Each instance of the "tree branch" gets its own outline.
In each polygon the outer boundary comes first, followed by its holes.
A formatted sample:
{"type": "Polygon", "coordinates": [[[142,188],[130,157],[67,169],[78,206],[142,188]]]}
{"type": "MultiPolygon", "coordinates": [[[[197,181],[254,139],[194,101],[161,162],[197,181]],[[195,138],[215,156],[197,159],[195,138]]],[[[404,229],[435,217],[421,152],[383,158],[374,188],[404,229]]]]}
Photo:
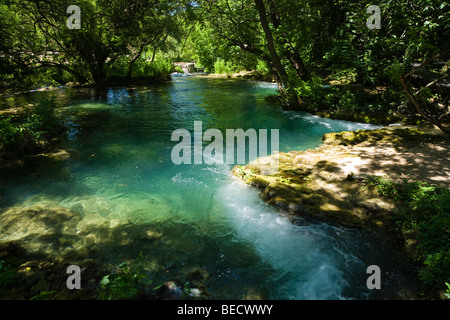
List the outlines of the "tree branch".
{"type": "Polygon", "coordinates": [[[75,76],[78,82],[82,84],[88,82],[88,80],[84,76],[72,69],[65,65],[51,62],[45,61],[44,62],[40,62],[40,65],[36,68],[51,68],[53,67],[61,69],[66,71],[70,73],[75,76]]]}
{"type": "Polygon", "coordinates": [[[428,116],[414,97],[414,96],[410,91],[407,84],[406,79],[406,77],[401,77],[401,82],[405,92],[411,102],[415,107],[417,111],[424,119],[433,124],[437,126],[440,130],[449,135],[450,135],[450,130],[445,127],[437,120],[433,117],[432,116],[428,116]]]}

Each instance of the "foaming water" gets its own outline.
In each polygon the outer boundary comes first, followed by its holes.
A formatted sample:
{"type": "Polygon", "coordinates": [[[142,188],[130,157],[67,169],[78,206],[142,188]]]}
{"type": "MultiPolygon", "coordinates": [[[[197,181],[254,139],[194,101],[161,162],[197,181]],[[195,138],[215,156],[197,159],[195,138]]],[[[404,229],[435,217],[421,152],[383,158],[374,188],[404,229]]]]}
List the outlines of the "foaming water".
{"type": "Polygon", "coordinates": [[[43,252],[55,257],[76,255],[94,260],[100,264],[115,264],[135,258],[141,252],[149,261],[155,285],[176,278],[195,283],[194,276],[205,289],[210,299],[237,299],[251,297],[270,299],[364,299],[372,296],[365,285],[367,265],[377,264],[384,269],[392,270],[382,246],[377,249],[376,242],[356,230],[311,223],[300,219],[292,220],[263,203],[255,190],[237,182],[230,174],[232,166],[219,163],[174,165],[170,153],[177,142],[171,141],[171,132],[182,127],[192,133],[192,143],[202,138],[193,134],[194,121],[202,121],[204,131],[213,127],[224,133],[226,129],[280,129],[280,151],[305,150],[320,145],[322,135],[327,132],[377,127],[352,122],[324,119],[304,113],[289,112],[265,102],[264,97],[275,93],[276,85],[251,81],[174,76],[171,83],[134,88],[110,88],[104,96],[96,96],[90,91],[62,89],[52,93],[60,106],[58,113],[69,127],[65,148],[71,152],[71,158],[58,162],[37,160],[19,172],[6,172],[0,179],[0,219],[12,227],[4,230],[0,240],[16,239],[22,241],[29,250],[43,252]],[[29,214],[40,210],[51,213],[58,223],[48,224],[49,217],[29,214]],[[29,215],[29,220],[20,221],[16,217],[29,215]]]}
{"type": "Polygon", "coordinates": [[[257,251],[274,270],[271,286],[275,288],[272,299],[341,299],[352,298],[347,295],[359,284],[345,274],[348,267],[352,269],[361,271],[364,265],[351,251],[342,251],[333,244],[336,240],[345,242],[346,238],[336,239],[335,229],[327,224],[305,225],[295,225],[288,219],[264,204],[254,191],[236,181],[220,189],[219,193],[228,211],[231,224],[241,238],[254,244],[257,251]]]}

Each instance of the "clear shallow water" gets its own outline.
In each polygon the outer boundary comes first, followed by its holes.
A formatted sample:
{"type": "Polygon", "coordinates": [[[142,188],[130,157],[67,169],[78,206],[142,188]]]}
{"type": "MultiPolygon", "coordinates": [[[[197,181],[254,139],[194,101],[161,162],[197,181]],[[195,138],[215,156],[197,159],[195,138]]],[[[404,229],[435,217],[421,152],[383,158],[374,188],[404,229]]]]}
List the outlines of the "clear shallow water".
{"type": "MultiPolygon", "coordinates": [[[[398,289],[405,281],[396,264],[395,258],[385,251],[385,245],[377,239],[354,230],[329,226],[325,224],[307,224],[299,219],[293,222],[261,201],[256,190],[243,185],[230,176],[231,165],[221,164],[172,164],[171,150],[177,143],[170,140],[173,130],[183,128],[193,133],[194,121],[203,121],[203,129],[216,128],[225,133],[225,129],[280,129],[280,151],[303,150],[319,146],[323,133],[374,127],[369,125],[320,118],[309,114],[285,111],[264,101],[265,96],[275,93],[276,85],[261,82],[174,76],[171,83],[133,88],[109,88],[104,96],[97,96],[85,89],[75,90],[61,89],[51,93],[61,106],[57,111],[70,128],[65,146],[72,154],[69,159],[55,163],[41,160],[18,172],[5,173],[1,187],[0,214],[13,206],[24,208],[37,205],[68,208],[77,217],[67,222],[66,234],[58,230],[45,237],[35,236],[32,241],[21,234],[37,250],[43,250],[53,256],[81,256],[105,264],[116,264],[135,258],[142,252],[152,271],[155,286],[166,280],[178,279],[201,285],[211,299],[263,298],[268,299],[356,299],[397,297],[398,289]],[[383,290],[375,293],[366,288],[366,268],[377,263],[385,273],[383,290]]],[[[13,236],[21,238],[16,235],[3,235],[0,239],[4,241],[13,236]]],[[[8,103],[21,103],[19,98],[8,103]]]]}

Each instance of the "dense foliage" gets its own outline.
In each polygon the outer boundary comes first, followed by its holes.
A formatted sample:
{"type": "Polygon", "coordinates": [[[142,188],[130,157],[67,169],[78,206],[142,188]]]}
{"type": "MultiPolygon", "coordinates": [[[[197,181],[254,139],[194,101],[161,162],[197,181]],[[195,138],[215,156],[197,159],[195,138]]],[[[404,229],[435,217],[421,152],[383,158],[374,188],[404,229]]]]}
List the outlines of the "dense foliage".
{"type": "Polygon", "coordinates": [[[294,1],[286,0],[270,0],[264,1],[244,0],[236,1],[226,0],[212,1],[204,0],[202,4],[201,21],[195,22],[190,40],[195,54],[192,58],[211,71],[215,69],[214,64],[220,62],[232,70],[255,69],[263,64],[276,76],[281,84],[281,100],[286,106],[313,112],[327,111],[330,116],[346,118],[358,113],[375,122],[388,123],[406,117],[413,118],[419,113],[408,100],[401,83],[401,76],[437,53],[445,53],[425,69],[432,78],[420,78],[411,84],[410,91],[419,91],[417,97],[426,114],[433,115],[441,121],[448,122],[448,99],[450,87],[438,88],[434,85],[423,88],[437,78],[448,79],[448,58],[450,22],[449,5],[441,1],[384,1],[380,6],[381,16],[380,29],[369,29],[366,24],[371,14],[366,12],[371,1],[309,0],[294,1]]]}
{"type": "Polygon", "coordinates": [[[19,85],[22,79],[27,79],[30,75],[47,78],[35,80],[46,80],[52,83],[64,83],[70,81],[81,83],[91,82],[98,86],[107,85],[109,77],[117,77],[117,69],[122,69],[121,78],[132,78],[136,70],[136,66],[146,63],[145,53],[149,50],[155,51],[164,45],[165,41],[169,36],[178,39],[180,31],[179,13],[184,5],[177,1],[142,0],[130,1],[89,0],[77,1],[77,5],[80,9],[80,29],[72,29],[67,26],[69,15],[66,11],[73,1],[62,0],[52,1],[47,0],[27,1],[7,0],[1,6],[1,32],[4,39],[1,44],[2,60],[2,80],[8,84],[19,85]],[[50,74],[44,70],[49,68],[53,69],[50,74]]]}
{"type": "Polygon", "coordinates": [[[412,119],[418,115],[434,123],[448,122],[450,111],[448,105],[450,86],[448,79],[450,16],[450,4],[437,0],[387,0],[380,4],[380,29],[369,28],[366,23],[372,16],[367,10],[372,1],[316,0],[203,0],[193,1],[169,0],[140,0],[126,1],[88,0],[76,1],[81,10],[81,29],[69,29],[66,24],[69,15],[66,11],[71,2],[67,0],[3,0],[0,9],[0,83],[5,87],[27,88],[45,85],[58,85],[70,82],[89,83],[101,86],[139,79],[164,79],[176,69],[167,65],[175,61],[194,61],[208,72],[231,74],[243,70],[254,70],[263,79],[276,78],[280,85],[280,101],[288,107],[317,113],[323,112],[332,117],[362,119],[387,123],[407,117],[412,119]],[[438,53],[440,56],[419,68],[401,83],[402,76],[438,53]]]}
{"type": "Polygon", "coordinates": [[[145,269],[145,259],[141,253],[135,261],[131,264],[123,263],[120,264],[116,273],[105,275],[100,282],[101,289],[99,293],[99,299],[104,299],[109,300],[121,298],[124,299],[129,299],[137,295],[139,291],[153,283],[145,269]]]}
{"type": "Polygon", "coordinates": [[[65,130],[62,122],[55,114],[55,103],[52,99],[42,98],[35,104],[18,114],[0,116],[0,151],[3,153],[9,153],[23,155],[35,153],[41,150],[53,138],[57,137],[65,130]]]}
{"type": "Polygon", "coordinates": [[[429,288],[438,288],[445,289],[444,283],[450,279],[450,232],[449,228],[450,224],[450,191],[445,188],[441,188],[418,181],[411,181],[405,180],[399,183],[397,183],[378,177],[370,177],[369,184],[377,188],[378,192],[382,195],[395,200],[399,205],[393,218],[403,232],[409,232],[415,234],[418,244],[416,258],[421,265],[420,277],[423,283],[429,288]]]}

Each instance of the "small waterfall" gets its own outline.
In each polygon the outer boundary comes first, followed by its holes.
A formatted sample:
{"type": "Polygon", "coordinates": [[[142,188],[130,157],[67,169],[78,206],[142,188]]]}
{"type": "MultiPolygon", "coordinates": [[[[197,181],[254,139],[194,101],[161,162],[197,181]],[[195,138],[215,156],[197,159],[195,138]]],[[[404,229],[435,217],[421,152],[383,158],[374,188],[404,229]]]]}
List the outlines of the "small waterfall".
{"type": "Polygon", "coordinates": [[[234,182],[220,189],[218,193],[228,210],[230,222],[241,239],[253,243],[262,258],[274,268],[276,275],[268,285],[273,284],[277,288],[272,288],[277,299],[345,299],[344,291],[351,287],[349,276],[345,269],[345,262],[355,264],[362,270],[362,262],[350,253],[336,249],[332,249],[336,240],[329,235],[331,227],[325,224],[302,226],[296,225],[267,205],[257,196],[256,191],[238,182],[234,182]]]}
{"type": "Polygon", "coordinates": [[[186,74],[190,74],[195,73],[202,72],[205,70],[202,68],[197,68],[195,65],[195,63],[189,62],[177,62],[173,65],[181,67],[185,75],[186,74]]]}

